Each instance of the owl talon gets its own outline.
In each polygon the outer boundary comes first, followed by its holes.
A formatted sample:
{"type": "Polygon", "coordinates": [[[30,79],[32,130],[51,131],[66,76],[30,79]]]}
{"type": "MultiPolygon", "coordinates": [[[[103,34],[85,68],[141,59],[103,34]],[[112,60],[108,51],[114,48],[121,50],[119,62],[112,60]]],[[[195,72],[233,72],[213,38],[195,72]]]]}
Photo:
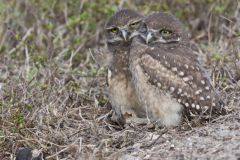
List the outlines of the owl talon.
{"type": "Polygon", "coordinates": [[[118,124],[118,125],[123,126],[124,126],[124,125],[126,122],[125,118],[120,114],[121,115],[119,115],[114,112],[113,112],[112,116],[110,118],[111,121],[118,124]]]}

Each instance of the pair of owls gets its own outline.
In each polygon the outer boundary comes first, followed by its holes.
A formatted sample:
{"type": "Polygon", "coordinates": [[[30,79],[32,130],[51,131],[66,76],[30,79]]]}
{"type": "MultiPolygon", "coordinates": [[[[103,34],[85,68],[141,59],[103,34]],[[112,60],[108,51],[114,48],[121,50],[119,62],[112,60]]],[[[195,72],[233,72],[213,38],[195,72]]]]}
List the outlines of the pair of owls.
{"type": "Polygon", "coordinates": [[[107,40],[107,46],[112,58],[108,65],[108,89],[110,101],[113,107],[113,120],[124,123],[128,118],[145,118],[164,126],[177,126],[181,121],[183,114],[189,117],[199,116],[206,117],[225,113],[222,102],[219,96],[211,85],[209,78],[204,72],[197,60],[197,56],[193,52],[190,46],[188,35],[180,21],[175,17],[167,13],[157,12],[145,17],[134,11],[128,9],[124,9],[115,13],[108,21],[105,28],[107,40]]]}

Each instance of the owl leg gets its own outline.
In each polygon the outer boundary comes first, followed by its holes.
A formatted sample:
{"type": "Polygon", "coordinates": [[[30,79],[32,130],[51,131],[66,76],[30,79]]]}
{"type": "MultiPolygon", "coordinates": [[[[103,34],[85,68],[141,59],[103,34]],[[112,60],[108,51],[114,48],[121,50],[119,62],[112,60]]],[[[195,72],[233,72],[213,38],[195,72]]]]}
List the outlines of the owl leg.
{"type": "Polygon", "coordinates": [[[136,115],[134,110],[124,107],[117,107],[115,108],[114,106],[113,113],[111,119],[114,122],[118,123],[120,125],[125,125],[123,124],[130,125],[128,124],[135,125],[145,125],[150,123],[149,119],[145,118],[140,118],[136,115]]]}
{"type": "Polygon", "coordinates": [[[112,110],[113,108],[113,113],[111,118],[111,122],[112,121],[122,126],[126,123],[125,119],[123,115],[120,107],[113,107],[112,110]]]}
{"type": "Polygon", "coordinates": [[[125,119],[126,123],[126,124],[130,124],[141,125],[148,124],[149,122],[147,118],[142,118],[142,117],[140,118],[137,114],[136,116],[136,112],[133,110],[130,109],[123,111],[123,115],[125,119]]]}
{"type": "Polygon", "coordinates": [[[130,107],[122,106],[120,107],[113,107],[113,111],[114,111],[111,119],[112,121],[120,123],[119,122],[122,124],[125,124],[128,119],[137,118],[137,116],[134,111],[135,110],[130,109],[130,107]]]}

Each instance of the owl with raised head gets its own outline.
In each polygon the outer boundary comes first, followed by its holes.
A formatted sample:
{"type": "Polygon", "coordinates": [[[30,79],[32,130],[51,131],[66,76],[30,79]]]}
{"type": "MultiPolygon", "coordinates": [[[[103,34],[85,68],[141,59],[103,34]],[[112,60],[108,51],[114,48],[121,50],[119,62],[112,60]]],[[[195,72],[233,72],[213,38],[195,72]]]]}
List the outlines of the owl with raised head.
{"type": "Polygon", "coordinates": [[[121,123],[125,123],[125,118],[129,116],[131,117],[133,116],[140,117],[145,113],[140,110],[142,109],[139,105],[138,101],[133,85],[131,81],[131,74],[129,71],[129,53],[132,41],[133,38],[137,36],[139,32],[140,23],[143,18],[143,16],[136,12],[128,9],[122,9],[114,14],[107,23],[105,27],[105,32],[107,40],[107,46],[112,58],[108,66],[108,85],[109,83],[108,89],[110,101],[112,105],[114,113],[112,118],[113,120],[121,123]]]}
{"type": "Polygon", "coordinates": [[[130,60],[130,71],[132,75],[132,81],[136,90],[137,95],[140,102],[146,109],[148,117],[153,121],[157,121],[159,124],[167,126],[176,126],[181,122],[182,112],[190,117],[201,116],[206,118],[211,116],[225,113],[221,99],[212,86],[211,86],[209,77],[199,63],[196,56],[190,46],[188,35],[180,21],[175,17],[166,13],[158,12],[150,15],[143,20],[139,29],[140,35],[133,40],[129,58],[130,60]]]}

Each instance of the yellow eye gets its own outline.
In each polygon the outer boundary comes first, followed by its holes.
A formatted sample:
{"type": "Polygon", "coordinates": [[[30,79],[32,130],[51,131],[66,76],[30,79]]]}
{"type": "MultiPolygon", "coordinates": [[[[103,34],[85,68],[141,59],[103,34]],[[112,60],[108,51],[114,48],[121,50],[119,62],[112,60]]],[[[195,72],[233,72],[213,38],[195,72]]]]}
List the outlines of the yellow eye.
{"type": "Polygon", "coordinates": [[[113,28],[109,30],[113,33],[116,33],[118,30],[118,28],[113,28]]]}
{"type": "Polygon", "coordinates": [[[160,33],[164,36],[171,36],[172,35],[172,31],[164,29],[160,30],[160,33]]]}
{"type": "Polygon", "coordinates": [[[132,22],[129,26],[132,28],[135,28],[139,23],[140,22],[135,22],[133,24],[132,22]]]}

